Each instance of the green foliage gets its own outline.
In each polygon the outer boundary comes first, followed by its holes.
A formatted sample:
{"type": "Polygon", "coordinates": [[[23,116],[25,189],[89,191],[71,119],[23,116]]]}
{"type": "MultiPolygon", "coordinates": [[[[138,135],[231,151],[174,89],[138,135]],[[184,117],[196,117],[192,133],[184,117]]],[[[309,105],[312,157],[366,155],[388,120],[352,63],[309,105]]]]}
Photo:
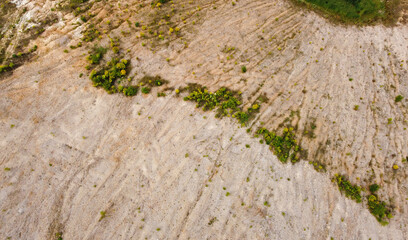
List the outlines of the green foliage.
{"type": "Polygon", "coordinates": [[[373,184],[369,186],[369,188],[370,192],[374,194],[374,193],[380,189],[380,186],[377,184],[373,184]]]}
{"type": "Polygon", "coordinates": [[[230,91],[225,88],[221,88],[214,93],[210,92],[204,87],[198,87],[191,92],[188,96],[183,99],[186,101],[193,101],[197,102],[197,107],[202,107],[205,111],[209,110],[213,110],[214,108],[219,107],[219,109],[224,110],[230,109],[234,111],[239,110],[238,106],[242,103],[238,99],[234,97],[235,94],[231,91],[230,91]]]}
{"type": "Polygon", "coordinates": [[[113,93],[117,90],[115,86],[115,83],[117,79],[123,79],[126,75],[127,74],[126,69],[129,65],[129,61],[124,59],[120,60],[120,61],[116,58],[114,58],[110,61],[109,61],[105,67],[98,71],[93,70],[90,75],[90,79],[91,79],[95,87],[101,87],[105,89],[108,93],[113,93]]]}
{"type": "Polygon", "coordinates": [[[309,164],[313,165],[314,169],[319,172],[325,172],[326,170],[326,168],[324,164],[318,161],[309,161],[309,164]]]}
{"type": "Polygon", "coordinates": [[[0,65],[0,73],[5,72],[9,69],[9,66],[7,65],[0,65]]]}
{"type": "Polygon", "coordinates": [[[142,91],[142,93],[146,94],[150,93],[151,89],[148,87],[143,87],[141,91],[142,91]]]}
{"type": "Polygon", "coordinates": [[[395,102],[399,102],[403,100],[401,99],[405,98],[401,95],[399,95],[395,97],[395,102]]]}
{"type": "Polygon", "coordinates": [[[218,219],[215,217],[214,217],[210,219],[208,223],[208,225],[211,225],[209,226],[213,225],[213,223],[218,219]]]}
{"type": "Polygon", "coordinates": [[[63,237],[63,233],[61,232],[56,233],[55,235],[57,239],[55,240],[63,240],[62,235],[63,237]]]}
{"type": "Polygon", "coordinates": [[[91,42],[98,37],[100,32],[95,28],[94,24],[90,24],[87,29],[83,32],[83,36],[82,40],[86,42],[91,42]]]}
{"type": "Polygon", "coordinates": [[[92,51],[88,52],[91,54],[87,57],[87,60],[92,64],[99,64],[101,59],[102,59],[104,54],[106,53],[107,49],[102,47],[97,47],[99,46],[95,45],[92,51]]]}
{"type": "Polygon", "coordinates": [[[87,22],[87,18],[83,15],[81,16],[80,17],[80,18],[83,22],[87,22]]]}
{"type": "Polygon", "coordinates": [[[130,86],[123,88],[123,91],[124,95],[129,96],[135,96],[137,94],[138,88],[139,87],[133,86],[130,86]]]}
{"type": "Polygon", "coordinates": [[[139,84],[142,85],[146,85],[150,87],[158,87],[163,85],[167,83],[168,83],[168,81],[163,79],[159,76],[155,76],[155,77],[147,75],[145,75],[141,80],[140,78],[139,84]]]}
{"type": "Polygon", "coordinates": [[[243,124],[247,122],[248,122],[250,117],[248,113],[240,111],[240,112],[235,113],[235,115],[234,115],[238,120],[241,124],[243,124]]]}
{"type": "Polygon", "coordinates": [[[11,64],[1,65],[0,66],[0,73],[6,72],[11,70],[15,67],[14,63],[9,63],[11,64]]]}
{"type": "Polygon", "coordinates": [[[371,194],[373,195],[368,196],[368,206],[370,211],[382,225],[386,225],[389,223],[385,220],[388,218],[388,219],[392,218],[391,210],[386,205],[383,201],[379,201],[377,196],[375,194],[371,194]]]}
{"type": "Polygon", "coordinates": [[[69,0],[68,6],[73,9],[77,8],[78,7],[82,4],[90,0],[69,0]]]}
{"type": "Polygon", "coordinates": [[[297,143],[295,139],[294,130],[293,128],[284,128],[282,136],[277,135],[273,132],[271,132],[264,128],[260,128],[257,132],[257,134],[262,135],[267,145],[270,145],[270,148],[278,158],[281,162],[286,163],[290,159],[292,163],[299,161],[298,153],[301,149],[297,143]]]}
{"type": "Polygon", "coordinates": [[[334,15],[344,21],[350,21],[354,22],[367,23],[372,22],[379,19],[384,19],[386,16],[386,7],[384,1],[378,0],[295,0],[298,2],[303,2],[309,3],[318,8],[324,11],[334,15]]]}
{"type": "Polygon", "coordinates": [[[101,211],[100,214],[101,215],[99,221],[100,221],[106,217],[106,212],[105,211],[101,211]]]}
{"type": "Polygon", "coordinates": [[[260,106],[257,100],[247,111],[243,111],[241,104],[241,95],[224,87],[223,87],[213,93],[208,91],[206,87],[202,87],[198,85],[191,85],[187,88],[190,90],[190,94],[183,99],[186,101],[193,101],[197,103],[197,108],[202,107],[204,111],[217,109],[216,117],[221,118],[225,116],[233,117],[237,119],[241,125],[245,125],[248,122],[254,117],[255,113],[259,113],[260,106]]]}
{"type": "Polygon", "coordinates": [[[33,48],[32,48],[28,51],[31,53],[36,51],[38,47],[37,45],[34,45],[33,48]]]}
{"type": "Polygon", "coordinates": [[[246,66],[242,66],[241,69],[244,74],[245,72],[246,74],[247,70],[246,66]]]}
{"type": "Polygon", "coordinates": [[[360,187],[356,185],[352,185],[344,176],[336,174],[335,177],[336,181],[340,191],[345,193],[346,197],[347,197],[354,200],[358,203],[362,202],[361,201],[361,189],[360,187]]]}

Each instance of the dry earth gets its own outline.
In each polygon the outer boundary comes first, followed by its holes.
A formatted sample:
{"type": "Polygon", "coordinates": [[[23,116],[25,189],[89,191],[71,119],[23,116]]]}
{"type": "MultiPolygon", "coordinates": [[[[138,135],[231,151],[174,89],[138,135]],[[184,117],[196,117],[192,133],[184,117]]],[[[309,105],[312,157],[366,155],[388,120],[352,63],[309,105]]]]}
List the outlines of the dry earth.
{"type": "Polygon", "coordinates": [[[261,112],[249,126],[254,131],[262,121],[265,128],[278,130],[286,121],[297,127],[297,140],[308,152],[307,158],[297,164],[282,164],[265,144],[261,144],[233,119],[216,119],[214,112],[203,112],[171,91],[163,98],[156,97],[157,89],[151,94],[126,97],[94,88],[87,76],[85,55],[92,44],[109,45],[107,35],[76,50],[68,47],[79,42],[86,24],[74,25],[79,19],[69,12],[49,9],[55,7],[55,0],[16,1],[15,12],[9,14],[23,19],[14,28],[14,38],[11,45],[3,38],[0,43],[10,52],[25,38],[23,29],[30,25],[29,19],[45,19],[53,14],[59,20],[45,25],[43,33],[31,41],[25,49],[38,45],[38,50],[25,64],[0,80],[0,239],[57,239],[56,234],[61,232],[63,239],[331,239],[408,239],[408,164],[405,160],[408,156],[408,72],[408,26],[401,23],[391,27],[378,26],[360,27],[334,24],[312,12],[302,10],[286,1],[240,0],[233,6],[230,1],[174,1],[185,6],[177,14],[190,16],[178,22],[182,39],[163,34],[171,40],[144,39],[139,37],[142,30],[133,26],[135,22],[149,22],[157,10],[150,7],[140,7],[141,1],[97,2],[89,11],[97,15],[93,19],[104,18],[99,26],[105,26],[110,36],[119,36],[123,53],[131,62],[134,79],[149,75],[158,75],[168,80],[168,87],[176,89],[195,82],[204,85],[213,91],[223,86],[242,92],[248,107],[262,93],[270,100],[261,106],[261,112]],[[367,208],[366,203],[359,204],[345,197],[331,180],[335,173],[346,174],[352,182],[367,188],[369,184],[378,183],[381,187],[378,195],[393,207],[393,218],[388,226],[381,226],[367,208]],[[316,172],[309,161],[325,164],[326,172],[316,172]],[[400,103],[393,101],[397,95],[406,96],[400,103]],[[243,64],[248,68],[246,74],[241,71],[243,64]],[[107,212],[102,219],[101,211],[107,212]],[[132,27],[125,21],[128,17],[132,27]]]}

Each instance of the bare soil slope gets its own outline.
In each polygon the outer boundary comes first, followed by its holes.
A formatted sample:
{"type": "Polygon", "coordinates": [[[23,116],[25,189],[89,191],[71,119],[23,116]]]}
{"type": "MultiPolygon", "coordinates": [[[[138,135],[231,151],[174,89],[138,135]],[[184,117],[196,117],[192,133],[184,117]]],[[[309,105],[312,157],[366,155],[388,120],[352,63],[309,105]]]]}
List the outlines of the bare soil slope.
{"type": "Polygon", "coordinates": [[[232,4],[228,1],[176,1],[152,8],[150,2],[132,1],[97,1],[85,12],[75,17],[74,12],[57,8],[54,1],[15,1],[8,15],[17,17],[21,22],[1,33],[15,38],[1,38],[1,46],[8,46],[3,58],[11,58],[12,50],[31,32],[23,30],[35,19],[45,19],[52,15],[52,21],[44,23],[44,30],[17,51],[27,52],[36,44],[38,49],[24,60],[24,65],[4,75],[0,83],[0,238],[23,239],[57,239],[60,234],[65,239],[329,239],[408,239],[408,233],[408,147],[408,72],[408,26],[401,21],[392,27],[378,26],[360,27],[336,25],[311,12],[304,11],[285,1],[241,0],[232,4]],[[170,83],[150,93],[129,97],[118,94],[109,94],[92,86],[85,69],[87,52],[94,44],[109,46],[109,37],[120,37],[120,52],[131,61],[133,82],[147,75],[164,77],[170,83]],[[246,109],[262,94],[269,100],[261,105],[259,114],[244,129],[231,118],[216,119],[214,112],[203,112],[171,90],[185,87],[189,82],[207,86],[212,92],[224,86],[242,93],[246,109]],[[394,217],[387,226],[381,226],[366,206],[366,198],[361,205],[341,195],[332,179],[336,173],[345,174],[352,182],[366,188],[374,182],[381,186],[378,196],[392,207],[394,217]],[[282,164],[268,148],[251,135],[260,126],[279,132],[288,123],[296,127],[296,139],[308,153],[298,164],[282,164]],[[94,23],[101,37],[74,49],[69,46],[76,46],[94,23]],[[143,28],[153,21],[159,26],[156,36],[143,28]],[[172,8],[176,9],[174,16],[160,22],[172,8]],[[83,24],[79,17],[89,13],[94,15],[83,24]],[[323,170],[317,172],[309,162],[324,166],[323,170]],[[168,89],[166,97],[158,98],[156,93],[168,89]],[[169,27],[177,25],[177,32],[169,33],[169,27]],[[397,95],[405,96],[400,102],[394,101],[397,95]],[[248,70],[243,74],[242,65],[248,70]]]}

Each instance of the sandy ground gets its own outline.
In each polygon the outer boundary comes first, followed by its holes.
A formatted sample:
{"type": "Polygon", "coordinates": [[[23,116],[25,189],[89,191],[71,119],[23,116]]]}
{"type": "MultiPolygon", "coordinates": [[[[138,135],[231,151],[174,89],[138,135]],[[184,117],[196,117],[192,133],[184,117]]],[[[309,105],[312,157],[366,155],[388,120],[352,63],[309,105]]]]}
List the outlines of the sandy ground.
{"type": "MultiPolygon", "coordinates": [[[[204,5],[196,26],[185,26],[184,38],[188,46],[177,40],[152,52],[142,44],[136,33],[121,38],[121,48],[131,50],[127,55],[131,60],[135,79],[146,75],[159,75],[170,81],[169,86],[177,88],[192,82],[204,84],[214,91],[223,85],[241,91],[248,104],[261,94],[266,94],[269,102],[261,106],[261,113],[253,123],[253,130],[263,121],[268,129],[279,129],[279,125],[294,112],[293,124],[298,126],[298,141],[310,152],[307,160],[295,165],[281,164],[265,145],[261,144],[231,119],[215,119],[214,113],[201,111],[172,93],[164,98],[157,98],[155,93],[128,98],[93,88],[87,77],[77,77],[84,69],[86,48],[62,52],[79,39],[81,27],[75,29],[68,23],[77,21],[71,15],[64,16],[65,21],[52,26],[37,40],[39,56],[0,82],[0,238],[23,239],[56,239],[55,234],[62,231],[64,239],[329,239],[407,239],[408,204],[407,165],[401,160],[408,156],[407,108],[408,88],[407,80],[408,28],[405,24],[389,28],[381,26],[359,28],[334,25],[313,13],[301,11],[283,1],[241,1],[234,6],[229,2],[216,2],[217,9],[204,5]],[[364,186],[376,182],[382,186],[379,195],[394,206],[394,217],[388,226],[382,227],[364,206],[342,196],[331,179],[335,173],[347,174],[353,182],[364,186]],[[306,161],[319,161],[327,166],[327,173],[318,173],[306,161]],[[222,51],[226,46],[236,47],[232,60],[222,51]],[[405,96],[402,102],[394,103],[398,94],[405,96]],[[243,64],[249,69],[245,74],[240,71],[243,64]],[[391,170],[394,163],[399,165],[398,171],[391,170]],[[310,137],[305,131],[313,132],[314,137],[310,137]],[[101,219],[101,211],[107,215],[101,219]]],[[[124,23],[110,33],[119,35],[128,25],[124,23]]],[[[134,18],[139,19],[145,12],[141,11],[134,18]]]]}

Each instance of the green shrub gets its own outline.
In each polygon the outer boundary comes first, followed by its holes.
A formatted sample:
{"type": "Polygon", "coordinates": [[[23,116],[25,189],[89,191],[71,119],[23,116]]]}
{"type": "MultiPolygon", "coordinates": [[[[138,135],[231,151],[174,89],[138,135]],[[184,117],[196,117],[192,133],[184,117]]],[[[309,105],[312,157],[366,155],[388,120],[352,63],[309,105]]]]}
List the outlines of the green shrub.
{"type": "Polygon", "coordinates": [[[143,87],[141,91],[142,91],[142,93],[146,94],[150,93],[151,89],[148,87],[143,87]]]}
{"type": "Polygon", "coordinates": [[[80,17],[80,18],[83,22],[87,22],[87,18],[83,15],[81,16],[80,17]]]}
{"type": "Polygon", "coordinates": [[[101,59],[102,59],[104,55],[107,51],[107,49],[102,47],[99,47],[95,45],[93,49],[89,52],[90,54],[87,58],[88,61],[92,64],[99,64],[101,59]]]}
{"type": "Polygon", "coordinates": [[[137,94],[138,88],[139,87],[133,86],[127,86],[129,87],[125,87],[123,90],[124,95],[129,96],[135,96],[137,94]]]}
{"type": "Polygon", "coordinates": [[[401,95],[399,95],[395,97],[395,102],[399,102],[403,100],[401,99],[405,98],[401,95]]]}
{"type": "Polygon", "coordinates": [[[249,121],[249,117],[250,117],[248,113],[240,111],[240,112],[235,113],[235,116],[241,124],[243,124],[249,121]]]}
{"type": "Polygon", "coordinates": [[[245,72],[246,74],[247,70],[246,66],[242,66],[241,69],[244,74],[245,72]]]}
{"type": "Polygon", "coordinates": [[[374,193],[380,189],[380,186],[377,184],[373,184],[369,186],[369,188],[370,192],[374,194],[374,193]]]}

